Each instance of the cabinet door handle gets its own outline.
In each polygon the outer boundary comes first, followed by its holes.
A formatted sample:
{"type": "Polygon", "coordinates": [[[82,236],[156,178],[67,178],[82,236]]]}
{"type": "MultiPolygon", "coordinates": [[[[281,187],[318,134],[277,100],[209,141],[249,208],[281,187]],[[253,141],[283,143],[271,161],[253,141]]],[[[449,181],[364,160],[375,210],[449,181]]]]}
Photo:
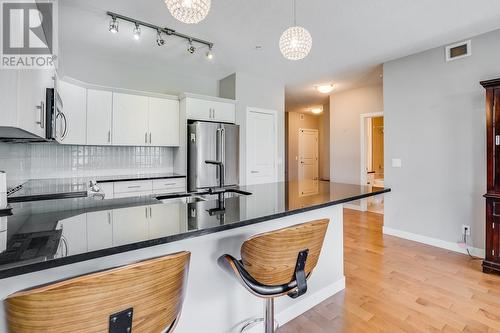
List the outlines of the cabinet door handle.
{"type": "Polygon", "coordinates": [[[149,142],[151,145],[152,141],[152,134],[150,131],[149,136],[149,142]]]}
{"type": "Polygon", "coordinates": [[[214,109],[212,109],[212,116],[213,114],[212,118],[215,119],[216,118],[215,114],[216,110],[214,109]]]}
{"type": "Polygon", "coordinates": [[[40,105],[36,106],[36,107],[39,111],[39,121],[35,122],[38,124],[39,124],[42,129],[45,127],[44,121],[45,115],[45,105],[43,101],[40,102],[40,105]]]}
{"type": "Polygon", "coordinates": [[[148,141],[148,134],[146,131],[145,136],[145,142],[147,145],[148,141]]]}
{"type": "Polygon", "coordinates": [[[148,209],[149,208],[145,207],[145,217],[148,218],[148,209]]]}
{"type": "Polygon", "coordinates": [[[150,205],[149,210],[149,215],[151,219],[152,217],[152,209],[150,205]]]}
{"type": "Polygon", "coordinates": [[[108,137],[107,142],[110,143],[111,141],[111,132],[109,129],[108,133],[108,137]]]}
{"type": "Polygon", "coordinates": [[[111,224],[111,212],[108,212],[108,224],[111,224]]]}

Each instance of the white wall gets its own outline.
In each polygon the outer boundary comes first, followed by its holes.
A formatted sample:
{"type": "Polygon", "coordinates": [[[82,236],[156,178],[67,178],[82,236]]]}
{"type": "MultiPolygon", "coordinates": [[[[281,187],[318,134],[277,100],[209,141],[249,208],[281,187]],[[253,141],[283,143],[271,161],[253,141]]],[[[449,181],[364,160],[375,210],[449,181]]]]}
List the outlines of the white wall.
{"type": "Polygon", "coordinates": [[[365,87],[354,89],[333,94],[330,97],[330,181],[336,182],[356,184],[360,184],[360,174],[361,170],[360,163],[360,142],[361,138],[360,131],[360,115],[366,113],[381,112],[384,108],[382,85],[371,85],[365,87]]]}
{"type": "Polygon", "coordinates": [[[167,65],[161,66],[141,62],[134,64],[123,62],[119,59],[113,59],[95,56],[90,53],[83,55],[79,53],[75,53],[70,50],[65,50],[64,55],[64,60],[61,64],[60,75],[70,77],[88,83],[106,86],[160,93],[173,94],[175,95],[184,92],[188,92],[212,96],[217,96],[218,92],[218,78],[181,74],[174,71],[167,65]]]}
{"type": "MultiPolygon", "coordinates": [[[[284,111],[285,91],[284,83],[275,80],[262,77],[257,77],[240,72],[237,72],[235,81],[236,113],[236,121],[240,126],[240,184],[246,184],[246,111],[247,107],[253,107],[274,110],[278,112],[278,181],[284,181],[285,131],[284,111]]],[[[219,93],[222,96],[226,96],[231,93],[231,88],[226,83],[220,84],[221,90],[219,93]]],[[[233,80],[231,76],[220,81],[233,80]]]]}
{"type": "Polygon", "coordinates": [[[449,242],[456,242],[461,235],[461,224],[472,225],[473,247],[484,248],[484,218],[485,202],[482,196],[486,190],[485,103],[484,90],[479,84],[480,80],[500,77],[500,30],[472,38],[472,57],[445,63],[444,47],[438,48],[389,62],[384,65],[385,143],[385,184],[393,190],[385,199],[385,227],[449,242]],[[402,158],[402,168],[391,168],[391,158],[402,158]]]}

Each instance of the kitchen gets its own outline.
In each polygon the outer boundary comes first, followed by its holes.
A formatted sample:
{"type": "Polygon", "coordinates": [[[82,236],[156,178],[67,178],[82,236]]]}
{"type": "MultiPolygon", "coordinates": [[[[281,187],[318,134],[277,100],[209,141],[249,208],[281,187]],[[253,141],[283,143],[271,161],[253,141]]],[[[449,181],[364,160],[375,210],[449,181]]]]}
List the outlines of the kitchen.
{"type": "MultiPolygon", "coordinates": [[[[276,319],[283,324],[344,289],[342,224],[344,203],[386,193],[389,189],[371,189],[365,186],[317,181],[316,192],[305,197],[300,195],[295,182],[284,182],[284,152],[284,85],[226,70],[214,78],[201,75],[198,79],[182,73],[189,66],[208,74],[204,67],[217,67],[216,44],[196,35],[197,30],[176,23],[175,29],[157,26],[148,22],[161,22],[156,13],[134,16],[149,18],[141,20],[131,18],[140,5],[134,2],[67,1],[58,3],[59,33],[54,41],[58,48],[56,69],[2,70],[0,79],[1,105],[0,137],[1,165],[0,190],[3,200],[0,207],[0,295],[3,300],[24,289],[183,251],[192,253],[183,309],[176,332],[229,332],[261,314],[261,301],[246,291],[219,267],[216,259],[227,253],[237,255],[242,242],[250,236],[325,218],[330,220],[318,266],[308,285],[308,292],[297,299],[276,299],[276,319]],[[176,79],[163,76],[165,69],[157,63],[170,50],[184,49],[187,42],[187,54],[177,58],[179,69],[170,69],[176,79]],[[146,72],[124,63],[137,60],[154,60],[146,72]],[[265,110],[275,110],[272,125],[263,122],[265,110]],[[123,57],[116,59],[116,46],[123,57]],[[138,34],[141,44],[134,44],[138,34]],[[150,52],[150,59],[140,58],[150,52]]],[[[8,318],[3,310],[0,319],[0,332],[7,332],[8,318]]],[[[163,2],[150,1],[152,9],[165,9],[161,16],[167,15],[163,2]]]]}

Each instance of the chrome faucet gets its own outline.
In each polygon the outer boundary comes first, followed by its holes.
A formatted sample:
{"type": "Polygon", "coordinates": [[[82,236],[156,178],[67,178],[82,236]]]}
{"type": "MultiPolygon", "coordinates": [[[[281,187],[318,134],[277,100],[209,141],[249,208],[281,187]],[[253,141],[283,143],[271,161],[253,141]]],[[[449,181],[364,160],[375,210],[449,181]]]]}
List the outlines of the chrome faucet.
{"type": "Polygon", "coordinates": [[[219,187],[215,189],[211,188],[209,191],[212,193],[217,193],[218,195],[218,207],[222,209],[223,210],[225,210],[224,193],[224,164],[222,161],[206,160],[204,163],[218,166],[219,178],[219,187]]]}

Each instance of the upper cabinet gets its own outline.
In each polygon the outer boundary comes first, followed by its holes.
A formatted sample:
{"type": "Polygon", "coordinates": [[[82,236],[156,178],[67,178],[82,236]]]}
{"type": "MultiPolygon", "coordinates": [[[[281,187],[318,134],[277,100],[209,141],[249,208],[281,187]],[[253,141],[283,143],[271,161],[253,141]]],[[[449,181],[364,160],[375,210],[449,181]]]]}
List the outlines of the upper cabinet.
{"type": "Polygon", "coordinates": [[[112,92],[92,89],[87,89],[87,119],[86,123],[87,139],[87,145],[112,145],[112,116],[113,96],[112,92]]]}
{"type": "Polygon", "coordinates": [[[119,93],[113,93],[113,145],[127,145],[131,146],[142,145],[148,145],[150,140],[148,112],[149,106],[148,97],[142,96],[119,93]]]}
{"type": "Polygon", "coordinates": [[[179,102],[175,100],[152,97],[114,93],[113,96],[113,145],[140,145],[163,146],[179,146],[179,102]]]}
{"type": "Polygon", "coordinates": [[[22,70],[3,70],[0,76],[0,126],[20,129],[28,133],[18,134],[26,138],[36,136],[42,139],[46,137],[46,89],[54,86],[53,78],[54,74],[54,70],[32,70],[24,69],[22,70]]]}
{"type": "Polygon", "coordinates": [[[179,146],[179,100],[173,100],[150,97],[149,100],[149,144],[155,146],[179,146]]]}
{"type": "Polygon", "coordinates": [[[62,112],[63,116],[56,119],[56,140],[62,144],[70,144],[77,145],[86,143],[87,129],[86,122],[87,89],[80,86],[63,81],[58,81],[57,86],[58,93],[61,98],[62,112]]]}
{"type": "Polygon", "coordinates": [[[193,97],[187,94],[182,101],[185,103],[186,117],[187,119],[217,122],[231,123],[235,123],[236,119],[235,112],[235,105],[233,101],[216,98],[209,98],[205,99],[201,96],[197,96],[193,97]]]}

